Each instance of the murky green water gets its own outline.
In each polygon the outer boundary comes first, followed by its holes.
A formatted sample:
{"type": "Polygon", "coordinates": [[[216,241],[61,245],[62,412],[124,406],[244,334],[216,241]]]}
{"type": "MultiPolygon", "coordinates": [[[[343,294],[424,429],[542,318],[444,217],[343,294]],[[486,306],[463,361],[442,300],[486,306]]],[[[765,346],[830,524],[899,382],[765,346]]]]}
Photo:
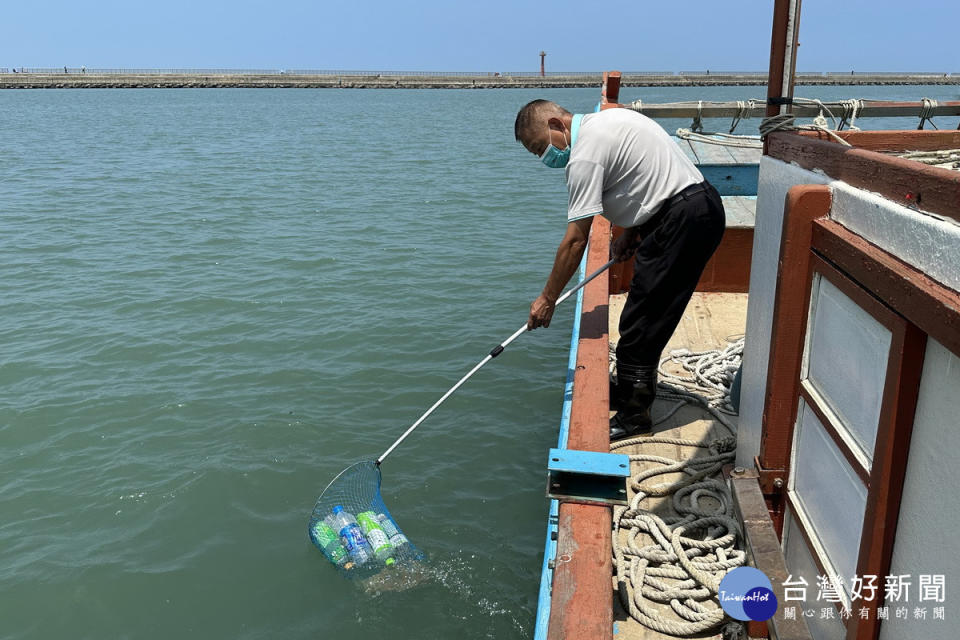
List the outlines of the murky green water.
{"type": "MultiPolygon", "coordinates": [[[[556,441],[572,307],[560,311],[551,329],[525,336],[472,380],[383,464],[385,499],[411,539],[431,555],[416,584],[403,590],[345,582],[307,540],[306,523],[316,495],[352,460],[375,457],[487,351],[521,324],[549,269],[565,221],[563,173],[546,169],[512,140],[513,115],[524,102],[544,94],[577,111],[591,110],[599,91],[50,90],[0,92],[0,311],[0,638],[527,638],[532,634],[547,505],[543,495],[545,451],[556,441]]],[[[837,88],[800,88],[804,96],[958,99],[956,87],[837,88]]],[[[755,98],[763,88],[625,89],[624,100],[755,98]]]]}

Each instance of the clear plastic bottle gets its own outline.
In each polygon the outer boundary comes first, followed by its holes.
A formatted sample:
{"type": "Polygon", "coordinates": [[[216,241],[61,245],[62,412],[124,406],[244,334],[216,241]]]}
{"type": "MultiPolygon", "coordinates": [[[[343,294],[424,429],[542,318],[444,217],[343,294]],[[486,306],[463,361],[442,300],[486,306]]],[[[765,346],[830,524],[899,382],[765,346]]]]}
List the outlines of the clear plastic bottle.
{"type": "Polygon", "coordinates": [[[400,532],[398,528],[391,518],[385,514],[378,514],[377,518],[381,527],[388,538],[391,545],[395,550],[395,555],[408,551],[410,546],[410,543],[406,536],[400,532]]]}
{"type": "Polygon", "coordinates": [[[368,511],[357,514],[357,521],[372,548],[377,559],[389,566],[395,562],[392,557],[393,551],[392,546],[385,531],[381,526],[376,513],[372,511],[368,511]]]}
{"type": "Polygon", "coordinates": [[[347,551],[342,544],[338,535],[329,524],[323,521],[317,521],[310,529],[310,536],[315,545],[323,551],[328,560],[337,566],[347,570],[351,569],[354,565],[347,551]]]}
{"type": "Polygon", "coordinates": [[[338,505],[333,508],[330,520],[331,527],[339,534],[342,544],[356,565],[360,566],[369,561],[372,556],[372,550],[366,540],[359,525],[353,515],[344,511],[342,506],[338,505]]]}

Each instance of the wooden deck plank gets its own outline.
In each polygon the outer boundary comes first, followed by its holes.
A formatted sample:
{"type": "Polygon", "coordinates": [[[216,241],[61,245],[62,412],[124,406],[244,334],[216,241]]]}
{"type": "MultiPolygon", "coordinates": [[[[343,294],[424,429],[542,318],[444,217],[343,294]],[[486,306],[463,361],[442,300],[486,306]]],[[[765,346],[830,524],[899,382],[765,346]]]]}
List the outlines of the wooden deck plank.
{"type": "Polygon", "coordinates": [[[762,149],[745,148],[726,146],[697,141],[685,140],[674,138],[687,157],[696,164],[717,164],[721,165],[732,164],[758,164],[762,153],[762,149]]]}
{"type": "Polygon", "coordinates": [[[676,141],[685,152],[688,158],[696,164],[717,164],[721,165],[730,164],[734,164],[733,156],[723,147],[690,140],[684,140],[676,138],[676,141]]]}
{"type": "Polygon", "coordinates": [[[688,141],[693,148],[696,154],[700,159],[700,164],[718,164],[723,165],[736,163],[734,156],[730,153],[729,147],[713,144],[696,141],[688,141]]]}
{"type": "Polygon", "coordinates": [[[762,148],[751,148],[729,147],[731,154],[738,163],[745,164],[758,164],[762,155],[762,148]]]}
{"type": "Polygon", "coordinates": [[[676,138],[674,139],[680,148],[685,154],[689,160],[695,164],[699,164],[700,160],[697,156],[692,146],[688,141],[676,138]]]}
{"type": "MultiPolygon", "coordinates": [[[[666,348],[665,353],[675,349],[686,348],[694,351],[726,347],[728,338],[740,336],[745,331],[747,294],[715,293],[697,293],[693,296],[687,307],[683,317],[666,348]]],[[[701,409],[686,405],[665,423],[655,427],[655,434],[700,441],[708,441],[729,435],[726,430],[701,409]]],[[[675,637],[656,632],[632,620],[622,606],[618,595],[614,597],[614,618],[618,627],[617,640],[675,640],[675,637]]],[[[617,449],[618,453],[645,453],[679,459],[695,455],[709,455],[704,451],[676,445],[654,444],[617,449]]],[[[611,343],[619,340],[618,325],[626,294],[610,296],[609,315],[611,343]]],[[[647,498],[645,506],[659,515],[672,514],[671,497],[647,498]]],[[[657,400],[653,408],[654,419],[670,410],[673,402],[657,400]]],[[[704,639],[721,638],[718,632],[698,634],[686,637],[704,639]]],[[[643,463],[632,463],[632,473],[638,473],[643,463]]],[[[639,539],[642,545],[653,541],[643,534],[639,539]]],[[[657,480],[669,481],[672,476],[664,475],[657,480]]],[[[620,543],[625,543],[625,535],[621,533],[620,543]]],[[[679,473],[675,479],[682,477],[679,473]]]]}
{"type": "Polygon", "coordinates": [[[756,216],[756,197],[742,196],[727,196],[722,198],[726,215],[726,226],[728,229],[733,228],[754,228],[756,216]]]}

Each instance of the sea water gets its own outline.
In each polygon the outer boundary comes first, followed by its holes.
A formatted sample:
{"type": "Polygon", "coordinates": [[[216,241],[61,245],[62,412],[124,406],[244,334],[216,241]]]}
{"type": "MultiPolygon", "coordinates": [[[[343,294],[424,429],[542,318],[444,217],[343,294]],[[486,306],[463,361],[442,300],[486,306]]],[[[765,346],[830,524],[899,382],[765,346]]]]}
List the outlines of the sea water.
{"type": "MultiPolygon", "coordinates": [[[[383,464],[383,496],[405,533],[430,556],[417,575],[363,585],[345,581],[306,537],[306,523],[318,493],[347,463],[376,457],[469,368],[521,324],[546,277],[565,224],[564,172],[548,169],[513,140],[516,109],[535,97],[548,97],[580,112],[592,110],[600,89],[508,90],[9,90],[0,94],[0,491],[0,638],[21,638],[355,638],[390,630],[391,638],[528,638],[532,635],[547,509],[543,488],[546,450],[556,442],[573,307],[560,308],[551,327],[523,337],[461,389],[383,464]]],[[[800,87],[797,94],[825,98],[958,99],[956,87],[800,87]]],[[[763,96],[763,87],[623,89],[623,100],[743,99],[763,96]]],[[[915,120],[872,120],[864,126],[914,128],[915,120]]],[[[743,122],[740,132],[756,131],[756,120],[743,122]]],[[[665,121],[669,131],[689,121],[665,121]]]]}

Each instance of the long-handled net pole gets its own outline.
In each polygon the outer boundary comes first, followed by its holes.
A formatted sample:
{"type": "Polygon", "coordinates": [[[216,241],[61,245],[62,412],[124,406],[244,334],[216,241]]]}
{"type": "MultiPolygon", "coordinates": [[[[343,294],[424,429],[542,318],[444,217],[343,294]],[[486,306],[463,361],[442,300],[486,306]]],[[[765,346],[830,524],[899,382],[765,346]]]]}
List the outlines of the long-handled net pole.
{"type": "MultiPolygon", "coordinates": [[[[512,342],[528,330],[525,324],[509,337],[498,345],[454,385],[415,422],[377,459],[375,464],[379,466],[383,460],[450,396],[484,365],[497,356],[512,342]]],[[[560,296],[556,301],[556,305],[560,304],[610,267],[616,260],[611,260],[604,265],[586,277],[575,286],[560,296]]]]}

